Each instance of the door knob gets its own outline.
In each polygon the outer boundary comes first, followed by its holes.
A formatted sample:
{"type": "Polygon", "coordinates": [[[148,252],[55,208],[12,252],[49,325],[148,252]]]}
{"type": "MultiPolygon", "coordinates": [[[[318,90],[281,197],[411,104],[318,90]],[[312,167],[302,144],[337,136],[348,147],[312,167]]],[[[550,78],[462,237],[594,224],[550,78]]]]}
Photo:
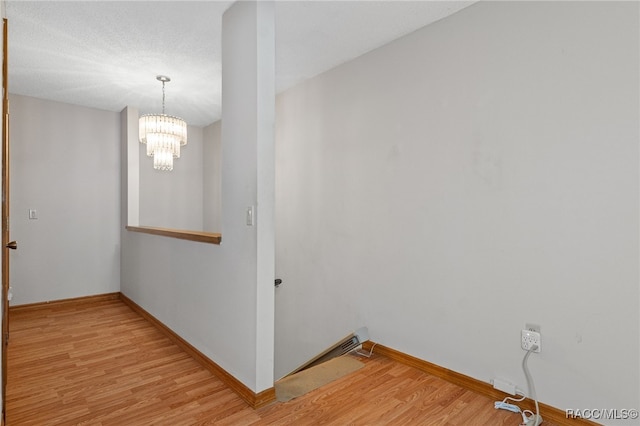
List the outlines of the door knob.
{"type": "Polygon", "coordinates": [[[17,249],[17,242],[15,241],[11,241],[5,246],[10,249],[15,250],[17,249]]]}

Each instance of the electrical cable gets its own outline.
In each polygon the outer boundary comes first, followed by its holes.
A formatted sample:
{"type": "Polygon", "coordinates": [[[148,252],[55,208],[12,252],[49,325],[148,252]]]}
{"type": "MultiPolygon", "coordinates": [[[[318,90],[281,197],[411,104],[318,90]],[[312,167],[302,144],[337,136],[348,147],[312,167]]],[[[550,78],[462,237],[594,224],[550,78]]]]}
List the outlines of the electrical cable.
{"type": "Polygon", "coordinates": [[[530,397],[534,400],[536,412],[534,413],[530,410],[522,410],[517,405],[508,403],[508,401],[519,402],[526,400],[523,392],[516,391],[517,396],[518,395],[522,397],[519,399],[510,397],[506,397],[501,401],[496,401],[493,406],[497,409],[502,409],[521,414],[522,418],[521,426],[539,426],[542,422],[542,418],[539,414],[539,406],[535,389],[533,378],[528,368],[527,363],[529,357],[531,353],[538,349],[538,345],[532,345],[523,358],[522,365],[529,388],[530,397]]]}
{"type": "Polygon", "coordinates": [[[538,349],[538,345],[532,345],[525,355],[523,359],[522,365],[529,387],[530,397],[534,399],[536,411],[534,420],[530,418],[534,415],[529,416],[525,424],[528,426],[537,426],[542,423],[542,419],[539,414],[539,407],[535,389],[535,385],[527,365],[527,361],[531,353],[538,349]],[[533,420],[533,423],[530,421],[533,420]]]}
{"type": "Polygon", "coordinates": [[[372,347],[370,349],[369,353],[367,354],[358,350],[355,351],[356,354],[362,356],[369,358],[372,356],[373,350],[377,343],[373,343],[372,347]]]}
{"type": "Polygon", "coordinates": [[[525,394],[516,390],[516,394],[522,397],[519,399],[514,398],[510,397],[504,397],[506,398],[502,401],[504,402],[508,402],[506,401],[509,400],[516,402],[520,402],[522,401],[526,398],[525,394]]]}
{"type": "Polygon", "coordinates": [[[521,414],[523,420],[522,424],[526,424],[528,418],[525,414],[528,410],[523,411],[516,405],[507,403],[508,399],[515,402],[521,402],[526,398],[524,393],[516,391],[516,394],[521,396],[520,400],[515,398],[510,397],[506,397],[501,401],[496,401],[494,404],[494,408],[498,409],[502,409],[513,412],[521,414]]]}

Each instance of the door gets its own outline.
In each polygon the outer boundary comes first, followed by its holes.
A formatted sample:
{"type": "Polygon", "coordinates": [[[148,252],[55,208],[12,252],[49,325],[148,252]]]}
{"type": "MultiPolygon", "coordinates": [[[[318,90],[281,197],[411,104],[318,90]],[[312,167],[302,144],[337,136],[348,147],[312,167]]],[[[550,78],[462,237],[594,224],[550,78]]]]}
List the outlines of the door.
{"type": "Polygon", "coordinates": [[[8,24],[7,19],[3,19],[3,48],[2,77],[3,99],[2,104],[3,108],[2,127],[2,210],[1,216],[2,222],[2,290],[1,294],[2,312],[2,334],[1,338],[2,342],[2,416],[3,424],[6,424],[6,395],[7,373],[7,351],[9,335],[9,302],[8,298],[9,292],[9,249],[14,249],[17,247],[15,241],[10,242],[9,229],[9,112],[8,89],[8,44],[7,40],[8,30],[8,24]]]}

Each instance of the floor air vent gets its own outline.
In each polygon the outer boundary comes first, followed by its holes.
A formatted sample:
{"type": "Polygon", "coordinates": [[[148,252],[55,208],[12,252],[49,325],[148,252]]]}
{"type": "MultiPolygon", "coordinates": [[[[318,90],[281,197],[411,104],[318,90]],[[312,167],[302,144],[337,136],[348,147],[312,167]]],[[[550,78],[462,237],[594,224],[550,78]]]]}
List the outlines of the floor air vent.
{"type": "Polygon", "coordinates": [[[288,376],[309,368],[323,363],[331,359],[348,353],[359,347],[363,343],[369,340],[368,330],[367,327],[362,327],[337,342],[326,350],[319,354],[296,369],[287,375],[288,376]]]}

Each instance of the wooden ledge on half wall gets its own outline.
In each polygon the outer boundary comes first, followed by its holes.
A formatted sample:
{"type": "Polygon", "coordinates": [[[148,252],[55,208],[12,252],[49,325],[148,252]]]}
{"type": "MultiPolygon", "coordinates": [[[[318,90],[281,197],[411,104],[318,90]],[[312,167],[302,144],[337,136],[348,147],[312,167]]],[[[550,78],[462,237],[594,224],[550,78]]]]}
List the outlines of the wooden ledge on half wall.
{"type": "Polygon", "coordinates": [[[205,243],[220,245],[222,237],[220,233],[214,233],[198,231],[184,230],[165,228],[141,226],[126,226],[126,230],[130,231],[162,236],[181,239],[205,243]]]}

